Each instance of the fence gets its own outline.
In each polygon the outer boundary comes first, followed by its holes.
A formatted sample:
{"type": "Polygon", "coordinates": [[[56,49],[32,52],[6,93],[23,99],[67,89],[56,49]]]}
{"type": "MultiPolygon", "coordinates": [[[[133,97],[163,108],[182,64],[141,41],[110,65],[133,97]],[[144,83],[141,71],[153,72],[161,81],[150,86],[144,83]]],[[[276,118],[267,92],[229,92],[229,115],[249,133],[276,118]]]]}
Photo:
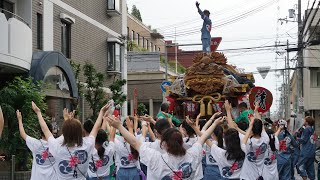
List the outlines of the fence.
{"type": "Polygon", "coordinates": [[[16,162],[15,155],[13,155],[10,161],[6,161],[0,162],[0,180],[29,180],[31,176],[31,171],[17,171],[15,170],[15,166],[16,162]]]}

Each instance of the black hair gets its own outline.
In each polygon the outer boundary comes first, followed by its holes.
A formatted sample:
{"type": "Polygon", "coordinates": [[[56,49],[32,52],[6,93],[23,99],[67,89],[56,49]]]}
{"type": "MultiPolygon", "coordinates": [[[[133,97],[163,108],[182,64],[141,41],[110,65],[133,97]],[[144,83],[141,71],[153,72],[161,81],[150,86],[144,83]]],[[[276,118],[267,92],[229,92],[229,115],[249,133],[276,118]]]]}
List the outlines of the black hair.
{"type": "MultiPolygon", "coordinates": [[[[130,145],[130,149],[131,153],[132,154],[134,159],[137,160],[138,160],[139,156],[139,152],[130,145]]],[[[123,125],[128,131],[128,128],[126,124],[126,119],[125,121],[124,119],[123,125]]],[[[133,121],[133,117],[131,116],[129,117],[130,121],[133,121]]]]}
{"type": "Polygon", "coordinates": [[[247,109],[248,108],[247,103],[243,102],[242,102],[237,106],[240,107],[247,109]]]}
{"type": "Polygon", "coordinates": [[[215,131],[213,132],[216,137],[217,137],[218,147],[223,148],[223,128],[219,125],[220,126],[215,126],[217,127],[213,130],[215,131]]]}
{"type": "Polygon", "coordinates": [[[270,141],[269,140],[269,145],[272,151],[275,152],[276,151],[275,142],[275,138],[274,131],[271,129],[267,129],[266,133],[268,134],[270,141]]]}
{"type": "Polygon", "coordinates": [[[253,135],[257,135],[261,136],[262,131],[263,127],[263,124],[261,120],[259,119],[254,119],[254,121],[252,129],[253,135]]]}
{"type": "Polygon", "coordinates": [[[161,136],[164,132],[164,131],[170,128],[170,124],[168,120],[164,118],[162,118],[157,121],[156,122],[154,127],[161,136]]]}
{"type": "Polygon", "coordinates": [[[164,141],[166,145],[166,151],[170,154],[174,155],[175,156],[183,156],[186,154],[186,150],[183,145],[184,142],[183,141],[182,134],[175,128],[170,128],[165,131],[164,132],[161,139],[161,145],[162,145],[164,141]]]}
{"type": "Polygon", "coordinates": [[[83,128],[87,133],[91,133],[92,130],[94,125],[93,121],[90,119],[89,119],[85,121],[83,125],[83,128]]]}
{"type": "Polygon", "coordinates": [[[239,121],[237,124],[237,125],[241,130],[246,131],[248,128],[248,123],[245,121],[239,121]]]}
{"type": "MultiPolygon", "coordinates": [[[[52,133],[53,127],[51,123],[50,122],[46,122],[46,124],[50,132],[52,133]]],[[[42,130],[40,128],[40,131],[41,137],[45,137],[45,136],[42,130]]]]}
{"type": "Polygon", "coordinates": [[[237,130],[233,128],[230,128],[225,132],[224,137],[226,148],[226,152],[227,160],[231,160],[240,161],[244,160],[245,156],[245,154],[242,150],[241,148],[239,135],[237,130]]]}
{"type": "Polygon", "coordinates": [[[168,112],[169,106],[169,104],[167,103],[162,103],[160,108],[162,112],[163,111],[164,112],[168,112]]]}
{"type": "Polygon", "coordinates": [[[106,142],[108,138],[108,136],[106,132],[104,130],[100,129],[97,134],[95,142],[97,144],[101,146],[97,149],[99,158],[102,159],[104,158],[105,148],[103,146],[104,142],[106,142]]]}
{"type": "Polygon", "coordinates": [[[196,134],[193,128],[185,121],[183,121],[182,126],[186,131],[186,132],[189,137],[195,135],[196,134]]]}
{"type": "Polygon", "coordinates": [[[200,130],[202,130],[202,129],[206,123],[207,121],[203,119],[200,119],[199,122],[200,130]]]}

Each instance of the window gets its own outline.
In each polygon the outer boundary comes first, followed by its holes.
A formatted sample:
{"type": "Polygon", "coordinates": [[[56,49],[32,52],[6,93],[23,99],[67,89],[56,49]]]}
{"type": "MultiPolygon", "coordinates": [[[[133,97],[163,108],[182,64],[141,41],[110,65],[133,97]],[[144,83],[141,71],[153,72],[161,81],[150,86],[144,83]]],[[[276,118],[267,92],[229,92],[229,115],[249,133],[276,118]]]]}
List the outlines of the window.
{"type": "Polygon", "coordinates": [[[310,69],[311,73],[311,79],[310,77],[311,81],[311,87],[314,88],[320,88],[320,69],[318,68],[312,68],[314,69],[310,69]]]}
{"type": "Polygon", "coordinates": [[[130,40],[129,27],[127,27],[127,40],[130,40]]]}
{"type": "Polygon", "coordinates": [[[150,51],[153,52],[153,44],[154,43],[150,42],[150,51]]]}
{"type": "Polygon", "coordinates": [[[11,14],[14,13],[14,3],[10,2],[6,0],[0,0],[0,8],[3,9],[5,9],[0,11],[1,12],[6,16],[7,20],[8,19],[14,16],[11,14]]]}
{"type": "Polygon", "coordinates": [[[37,49],[38,49],[42,50],[43,48],[42,39],[43,41],[43,21],[42,14],[38,13],[37,14],[37,49]]]}
{"type": "Polygon", "coordinates": [[[120,44],[113,42],[109,42],[108,45],[108,58],[107,69],[108,71],[112,71],[121,72],[121,60],[122,56],[121,52],[123,47],[122,48],[120,44]]]}
{"type": "Polygon", "coordinates": [[[61,24],[61,51],[66,57],[67,58],[71,58],[71,24],[63,22],[61,24]]]}
{"type": "Polygon", "coordinates": [[[120,11],[120,0],[107,0],[107,10],[113,10],[121,12],[120,11]]]}
{"type": "Polygon", "coordinates": [[[139,47],[140,43],[140,36],[137,32],[137,44],[139,47]]]}
{"type": "Polygon", "coordinates": [[[160,53],[161,50],[159,46],[158,50],[160,53]]]}
{"type": "Polygon", "coordinates": [[[149,42],[150,41],[146,40],[146,49],[149,50],[149,42]]]}
{"type": "Polygon", "coordinates": [[[134,41],[135,39],[135,33],[132,29],[131,39],[132,38],[131,40],[134,41]]]}

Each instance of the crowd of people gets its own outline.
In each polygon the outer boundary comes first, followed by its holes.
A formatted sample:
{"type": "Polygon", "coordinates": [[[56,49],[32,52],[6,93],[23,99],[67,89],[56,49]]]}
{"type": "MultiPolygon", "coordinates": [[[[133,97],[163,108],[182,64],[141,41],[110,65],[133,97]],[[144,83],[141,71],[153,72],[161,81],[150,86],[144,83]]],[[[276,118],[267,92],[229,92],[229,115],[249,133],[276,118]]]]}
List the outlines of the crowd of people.
{"type": "MultiPolygon", "coordinates": [[[[162,117],[154,119],[149,115],[128,117],[122,122],[119,118],[112,115],[110,104],[105,105],[100,111],[95,123],[89,119],[83,124],[74,117],[74,113],[64,109],[64,119],[61,136],[55,138],[52,133],[52,125],[44,120],[40,110],[32,101],[32,108],[36,114],[41,128],[41,139],[27,135],[23,126],[23,118],[20,111],[16,111],[21,136],[25,141],[33,156],[31,180],[44,179],[48,180],[65,179],[83,179],[93,180],[98,179],[141,180],[180,180],[184,179],[193,180],[225,179],[264,180],[272,180],[276,179],[285,180],[294,179],[295,168],[303,179],[316,179],[314,163],[315,153],[315,145],[314,118],[305,116],[304,126],[292,136],[288,131],[286,121],[280,120],[275,129],[265,125],[258,110],[258,104],[251,113],[241,104],[242,111],[248,115],[241,118],[233,119],[231,105],[227,100],[224,105],[226,113],[217,112],[209,120],[201,119],[200,114],[196,119],[192,119],[187,116],[182,123],[172,120],[173,116],[161,111],[162,117]]],[[[0,107],[0,136],[3,128],[3,115],[0,107]]]]}

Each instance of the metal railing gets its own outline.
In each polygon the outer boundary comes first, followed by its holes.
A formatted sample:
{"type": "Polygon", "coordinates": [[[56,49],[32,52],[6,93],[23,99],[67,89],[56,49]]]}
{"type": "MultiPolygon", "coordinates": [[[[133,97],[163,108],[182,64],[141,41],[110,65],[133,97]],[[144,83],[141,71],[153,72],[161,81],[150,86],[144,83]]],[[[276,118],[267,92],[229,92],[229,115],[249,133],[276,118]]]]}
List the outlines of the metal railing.
{"type": "Polygon", "coordinates": [[[28,24],[23,18],[16,14],[15,14],[12,12],[2,8],[0,8],[0,13],[4,12],[3,11],[10,14],[15,18],[19,20],[25,24],[30,28],[29,22],[28,24]]]}

